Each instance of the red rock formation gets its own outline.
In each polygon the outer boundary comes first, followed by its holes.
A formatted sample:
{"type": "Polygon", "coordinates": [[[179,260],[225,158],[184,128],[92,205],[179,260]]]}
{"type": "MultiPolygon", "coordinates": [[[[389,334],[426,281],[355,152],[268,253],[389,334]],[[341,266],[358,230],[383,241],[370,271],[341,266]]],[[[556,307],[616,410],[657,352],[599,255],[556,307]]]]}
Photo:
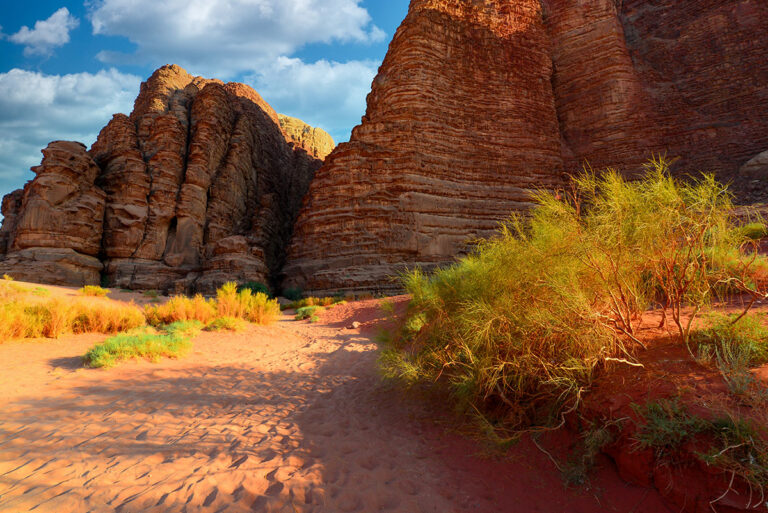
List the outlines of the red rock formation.
{"type": "Polygon", "coordinates": [[[471,238],[486,235],[512,211],[527,209],[531,188],[556,186],[563,172],[578,172],[586,161],[598,169],[609,165],[633,174],[654,153],[683,158],[676,163],[678,172],[715,171],[721,179],[743,181],[737,173],[740,166],[768,146],[768,3],[749,0],[485,0],[477,2],[454,0],[412,0],[409,13],[395,36],[369,96],[367,113],[347,144],[340,145],[317,174],[297,224],[286,270],[288,283],[318,293],[342,290],[389,288],[387,278],[405,266],[427,266],[447,262],[462,252],[471,238]]]}
{"type": "Polygon", "coordinates": [[[717,172],[725,179],[733,177],[742,164],[768,147],[768,46],[768,3],[754,0],[623,0],[620,18],[625,28],[625,39],[637,71],[649,95],[657,120],[656,128],[661,134],[662,148],[673,155],[682,157],[680,168],[717,172]]]}
{"type": "MultiPolygon", "coordinates": [[[[768,2],[753,0],[412,0],[409,13],[395,36],[369,96],[367,112],[348,144],[337,147],[314,181],[297,224],[284,274],[288,284],[316,292],[397,287],[389,278],[404,266],[444,264],[467,249],[468,240],[489,235],[510,212],[527,210],[532,189],[559,187],[564,174],[578,171],[587,160],[595,169],[611,165],[632,174],[655,152],[679,158],[677,172],[716,171],[722,180],[734,179],[741,198],[768,199],[754,166],[740,167],[768,146],[768,2]]],[[[325,134],[276,113],[249,87],[192,77],[175,65],[159,69],[143,86],[131,117],[119,115],[105,128],[90,154],[100,170],[95,185],[106,193],[99,255],[109,279],[122,286],[165,288],[209,288],[226,277],[262,280],[282,269],[296,208],[318,163],[332,147],[325,134]]],[[[25,192],[5,199],[6,222],[0,232],[0,250],[8,251],[7,263],[20,244],[68,240],[65,235],[33,224],[25,192]]],[[[93,259],[91,246],[76,253],[93,259]]],[[[71,249],[72,241],[53,244],[71,249]]]]}
{"type": "Polygon", "coordinates": [[[323,160],[330,154],[335,147],[334,141],[326,132],[321,129],[312,127],[300,120],[292,117],[282,115],[278,115],[280,125],[287,138],[316,158],[323,160]]]}
{"type": "Polygon", "coordinates": [[[76,142],[55,141],[43,151],[44,157],[41,165],[33,168],[37,178],[27,184],[22,192],[16,191],[5,198],[3,212],[8,218],[4,221],[3,230],[9,255],[2,265],[2,269],[11,269],[13,277],[37,282],[41,276],[48,276],[47,282],[54,284],[97,282],[103,266],[97,257],[100,249],[101,231],[93,228],[100,225],[104,216],[105,192],[93,184],[100,171],[88,154],[84,145],[76,142]]]}
{"type": "Polygon", "coordinates": [[[725,180],[736,178],[739,166],[768,146],[768,69],[765,58],[768,53],[768,4],[751,0],[622,0],[544,0],[555,68],[553,83],[564,144],[566,171],[577,171],[587,158],[595,168],[611,166],[633,171],[653,152],[680,157],[677,168],[683,172],[712,171],[725,180]]]}
{"type": "MultiPolygon", "coordinates": [[[[4,200],[5,220],[0,235],[0,247],[6,255],[0,269],[14,276],[61,284],[99,283],[101,272],[113,286],[181,290],[211,290],[227,280],[267,282],[283,264],[286,244],[301,200],[315,171],[322,163],[281,130],[277,113],[250,87],[190,76],[178,66],[166,66],[156,71],[142,87],[131,116],[116,114],[88,153],[80,143],[53,143],[46,151],[36,179],[4,200]],[[55,253],[70,266],[64,274],[49,266],[43,269],[30,260],[55,253]],[[82,273],[72,273],[80,265],[82,273]]],[[[324,145],[331,138],[317,128],[312,132],[324,145]]],[[[309,146],[313,143],[311,137],[302,142],[309,146]]]]}
{"type": "Polygon", "coordinates": [[[636,70],[625,42],[625,30],[618,16],[615,0],[549,0],[544,2],[546,20],[554,66],[552,82],[563,145],[563,156],[567,172],[578,172],[587,160],[596,170],[610,166],[628,171],[638,169],[652,153],[661,151],[662,142],[648,94],[636,70]]]}
{"type": "Polygon", "coordinates": [[[286,271],[288,283],[318,292],[342,289],[397,287],[390,278],[402,264],[429,266],[440,263],[463,250],[468,239],[489,235],[512,209],[524,209],[530,204],[529,192],[537,187],[550,187],[559,182],[562,164],[559,133],[550,80],[551,62],[538,0],[468,2],[412,1],[409,14],[397,32],[369,96],[366,117],[354,131],[350,143],[339,145],[315,178],[297,225],[286,271]]]}

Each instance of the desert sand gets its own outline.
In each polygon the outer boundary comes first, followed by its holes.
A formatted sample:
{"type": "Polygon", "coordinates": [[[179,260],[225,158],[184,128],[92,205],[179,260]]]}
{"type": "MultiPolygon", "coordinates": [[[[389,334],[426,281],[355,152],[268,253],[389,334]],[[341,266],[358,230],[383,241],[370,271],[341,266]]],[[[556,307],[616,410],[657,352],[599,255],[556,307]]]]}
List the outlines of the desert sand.
{"type": "Polygon", "coordinates": [[[202,333],[195,341],[192,353],[181,359],[158,362],[133,361],[108,370],[85,369],[80,365],[80,355],[105,336],[93,335],[0,344],[0,513],[39,512],[345,512],[668,512],[655,491],[624,484],[609,461],[603,461],[590,487],[567,490],[552,463],[529,443],[518,444],[503,460],[483,453],[482,445],[453,433],[448,424],[433,422],[435,409],[384,384],[376,371],[377,346],[372,340],[382,313],[376,301],[363,301],[328,309],[317,324],[295,321],[288,314],[274,327],[252,326],[242,333],[202,333]],[[347,328],[356,320],[362,323],[358,329],[347,328]]]}

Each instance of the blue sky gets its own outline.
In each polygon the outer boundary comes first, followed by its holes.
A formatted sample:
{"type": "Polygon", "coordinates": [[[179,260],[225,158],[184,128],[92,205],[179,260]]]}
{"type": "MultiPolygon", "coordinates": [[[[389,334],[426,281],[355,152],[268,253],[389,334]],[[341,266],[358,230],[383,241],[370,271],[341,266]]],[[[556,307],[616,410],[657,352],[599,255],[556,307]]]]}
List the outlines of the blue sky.
{"type": "Polygon", "coordinates": [[[33,177],[29,168],[40,163],[40,151],[51,140],[77,140],[89,145],[115,112],[129,113],[141,82],[158,66],[176,62],[193,74],[230,81],[241,81],[254,87],[279,112],[296,117],[327,130],[337,142],[345,142],[365,111],[365,98],[394,32],[407,12],[408,0],[39,0],[33,1],[0,0],[0,195],[4,195],[33,177]]]}

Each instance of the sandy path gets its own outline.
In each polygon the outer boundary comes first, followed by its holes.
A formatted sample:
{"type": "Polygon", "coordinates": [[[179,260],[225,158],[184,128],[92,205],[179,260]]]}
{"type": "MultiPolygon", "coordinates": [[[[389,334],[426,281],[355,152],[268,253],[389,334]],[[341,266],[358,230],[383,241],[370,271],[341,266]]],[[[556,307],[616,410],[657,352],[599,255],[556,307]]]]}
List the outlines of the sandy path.
{"type": "Polygon", "coordinates": [[[406,400],[381,384],[375,369],[376,347],[364,333],[341,327],[361,310],[376,311],[373,302],[344,307],[343,318],[316,325],[284,320],[274,328],[253,327],[241,334],[201,334],[188,358],[158,363],[134,362],[106,371],[79,368],[79,356],[95,341],[93,336],[58,340],[0,344],[0,512],[163,512],[168,511],[391,512],[667,512],[655,493],[623,484],[610,468],[599,474],[591,490],[567,491],[546,457],[523,444],[512,462],[498,462],[473,455],[479,448],[424,421],[426,414],[418,402],[406,400]]]}

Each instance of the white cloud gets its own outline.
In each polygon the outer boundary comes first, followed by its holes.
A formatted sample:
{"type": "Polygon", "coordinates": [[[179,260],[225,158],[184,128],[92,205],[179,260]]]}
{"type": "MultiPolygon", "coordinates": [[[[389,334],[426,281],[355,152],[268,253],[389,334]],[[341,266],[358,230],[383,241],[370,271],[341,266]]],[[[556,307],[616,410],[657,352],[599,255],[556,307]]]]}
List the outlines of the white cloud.
{"type": "Polygon", "coordinates": [[[311,125],[321,127],[330,133],[336,142],[343,142],[348,140],[351,128],[360,123],[361,117],[365,113],[366,99],[379,64],[374,61],[352,61],[344,63],[332,62],[323,60],[308,64],[299,59],[282,57],[278,59],[270,66],[253,75],[246,78],[246,82],[251,85],[279,112],[299,118],[311,125]]]}
{"type": "Polygon", "coordinates": [[[35,23],[34,29],[24,26],[16,33],[7,37],[12,42],[25,46],[24,51],[24,56],[39,55],[50,55],[53,49],[67,44],[70,40],[70,31],[74,29],[79,25],[79,21],[76,17],[72,16],[67,8],[62,7],[45,20],[40,20],[35,23]]]}
{"type": "Polygon", "coordinates": [[[125,36],[137,46],[136,54],[121,54],[113,52],[101,52],[98,56],[103,62],[160,65],[171,61],[199,73],[222,78],[230,78],[243,71],[254,71],[282,56],[291,55],[306,44],[339,42],[366,43],[382,41],[385,35],[372,21],[368,11],[360,5],[360,0],[92,0],[89,4],[89,14],[94,34],[125,36]]]}
{"type": "Polygon", "coordinates": [[[62,75],[49,75],[17,69],[0,74],[0,195],[23,185],[26,180],[33,178],[29,168],[40,163],[41,159],[40,151],[52,140],[75,140],[91,145],[101,128],[118,112],[130,113],[141,82],[139,77],[121,73],[113,69],[101,71],[95,74],[85,73],[62,75]]]}

